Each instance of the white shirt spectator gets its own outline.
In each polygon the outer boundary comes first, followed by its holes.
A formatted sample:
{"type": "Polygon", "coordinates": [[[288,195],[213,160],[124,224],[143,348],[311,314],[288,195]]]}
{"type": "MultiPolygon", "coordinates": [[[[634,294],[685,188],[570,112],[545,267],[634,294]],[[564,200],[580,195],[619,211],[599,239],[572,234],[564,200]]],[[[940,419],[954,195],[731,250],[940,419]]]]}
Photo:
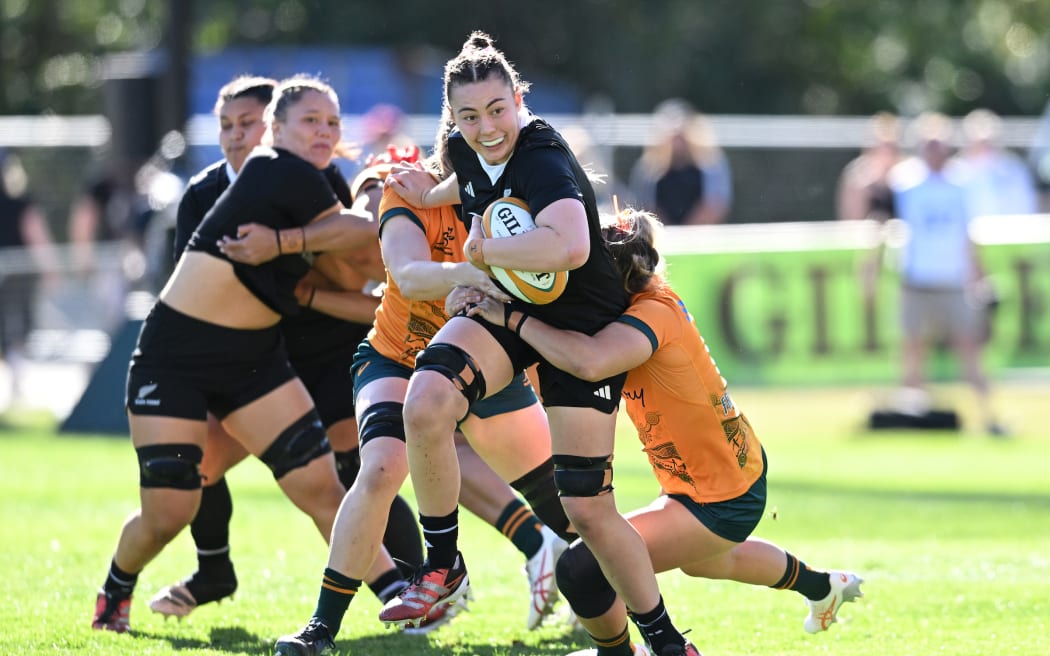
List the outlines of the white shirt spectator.
{"type": "Polygon", "coordinates": [[[934,172],[919,158],[909,158],[891,170],[890,183],[894,192],[898,216],[908,227],[908,236],[902,254],[901,271],[905,285],[927,288],[960,289],[967,285],[973,274],[973,261],[969,233],[970,214],[967,190],[954,171],[934,172]]]}
{"type": "Polygon", "coordinates": [[[970,211],[973,216],[1019,214],[1032,214],[1038,212],[1038,197],[1033,176],[1023,160],[1018,156],[1008,151],[996,149],[967,154],[955,160],[951,165],[965,185],[970,211]]]}

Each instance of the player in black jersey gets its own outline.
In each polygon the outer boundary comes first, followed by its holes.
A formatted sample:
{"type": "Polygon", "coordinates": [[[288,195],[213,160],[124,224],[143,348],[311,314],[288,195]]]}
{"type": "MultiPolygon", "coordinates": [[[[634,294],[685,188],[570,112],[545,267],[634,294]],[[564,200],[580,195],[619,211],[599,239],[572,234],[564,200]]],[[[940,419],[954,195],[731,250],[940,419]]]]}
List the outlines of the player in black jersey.
{"type": "Polygon", "coordinates": [[[128,630],[131,596],[139,573],[196,514],[201,494],[200,466],[206,441],[208,412],[222,420],[227,431],[270,467],[284,493],[312,517],[327,541],[343,492],[322,422],[305,388],[289,365],[279,326],[280,316],[299,312],[294,287],[310,266],[293,243],[281,243],[282,257],[263,266],[246,266],[229,261],[218,249],[219,239],[233,235],[248,218],[269,226],[299,228],[321,217],[342,212],[363,246],[375,240],[375,228],[367,214],[344,210],[321,171],[328,166],[342,135],[338,99],[330,86],[312,78],[296,77],[279,84],[266,114],[273,147],[256,149],[195,232],[143,326],[129,369],[126,401],[132,442],[138,455],[141,506],[124,524],[106,581],[96,603],[93,628],[123,632],[128,630]]]}
{"type": "MultiPolygon", "coordinates": [[[[629,608],[647,642],[661,655],[697,653],[670,623],[643,540],[617,511],[612,492],[612,458],[616,416],[624,374],[591,383],[554,369],[515,333],[528,316],[514,303],[506,304],[507,327],[486,324],[469,317],[453,317],[418,357],[405,402],[404,415],[411,475],[428,550],[426,562],[410,587],[381,611],[380,620],[402,624],[464,595],[470,585],[458,545],[457,501],[460,478],[452,436],[456,423],[478,401],[502,389],[515,373],[537,361],[541,394],[550,422],[556,482],[568,516],[629,608]]],[[[558,327],[593,334],[624,312],[629,301],[603,239],[593,192],[587,177],[563,139],[548,124],[530,114],[521,99],[527,88],[487,34],[474,32],[458,55],[445,65],[445,105],[458,130],[449,139],[449,152],[456,174],[434,189],[410,187],[395,174],[391,183],[404,197],[426,205],[462,202],[464,218],[480,214],[495,199],[509,195],[526,200],[538,228],[519,236],[484,240],[476,218],[463,250],[474,265],[533,271],[570,271],[566,291],[549,305],[528,305],[528,312],[558,327]]],[[[594,636],[605,654],[631,654],[627,626],[619,636],[594,636]]]]}
{"type": "MultiPolygon", "coordinates": [[[[341,264],[345,261],[331,254],[323,254],[314,259],[314,266],[300,284],[304,303],[312,300],[312,307],[335,302],[343,320],[304,306],[299,314],[283,318],[281,326],[291,364],[313,398],[334,452],[339,479],[347,489],[354,483],[360,464],[349,368],[357,345],[369,330],[378,298],[361,293],[367,276],[341,264]]],[[[184,580],[164,588],[150,600],[150,608],[162,614],[183,617],[199,605],[226,598],[236,590],[237,581],[229,552],[229,527],[233,504],[224,474],[248,455],[247,450],[224,430],[221,423],[209,413],[207,439],[201,469],[203,484],[200,507],[189,527],[198,553],[198,570],[184,580]]],[[[205,215],[237,175],[251,151],[260,144],[266,127],[262,114],[272,98],[276,80],[242,75],[219,90],[215,111],[219,119],[219,143],[225,157],[193,177],[179,204],[174,252],[176,261],[205,215]]],[[[414,511],[400,495],[394,499],[384,543],[394,561],[416,566],[422,561],[422,547],[414,511]]],[[[378,577],[368,581],[383,602],[398,589],[401,579],[383,553],[378,577]]],[[[341,203],[348,208],[353,205],[350,188],[334,163],[323,171],[341,203]]]]}

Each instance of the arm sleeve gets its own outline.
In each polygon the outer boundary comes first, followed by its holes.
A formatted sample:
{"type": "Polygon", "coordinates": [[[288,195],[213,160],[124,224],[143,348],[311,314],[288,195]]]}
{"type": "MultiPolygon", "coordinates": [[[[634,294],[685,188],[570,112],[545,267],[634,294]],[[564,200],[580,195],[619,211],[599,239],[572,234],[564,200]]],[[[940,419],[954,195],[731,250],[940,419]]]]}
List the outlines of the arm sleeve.
{"type": "Polygon", "coordinates": [[[625,312],[617,321],[635,328],[644,334],[649,340],[654,354],[662,343],[668,343],[678,337],[681,329],[677,314],[679,310],[654,297],[642,297],[634,300],[625,312]]]}
{"type": "Polygon", "coordinates": [[[382,232],[387,220],[393,217],[399,216],[403,216],[409,219],[420,228],[422,232],[426,233],[426,227],[423,221],[419,216],[414,208],[409,205],[390,187],[385,187],[383,193],[378,211],[379,217],[379,237],[382,238],[382,232]]]}
{"type": "Polygon", "coordinates": [[[193,187],[188,187],[181,199],[177,211],[176,226],[174,242],[173,256],[175,261],[179,259],[194,232],[204,217],[204,213],[201,209],[193,187]]]}
{"type": "Polygon", "coordinates": [[[583,202],[583,195],[567,154],[557,147],[552,145],[526,150],[518,154],[522,159],[519,171],[525,174],[520,178],[524,195],[532,215],[537,215],[548,206],[556,201],[566,198],[573,198],[583,202]]]}

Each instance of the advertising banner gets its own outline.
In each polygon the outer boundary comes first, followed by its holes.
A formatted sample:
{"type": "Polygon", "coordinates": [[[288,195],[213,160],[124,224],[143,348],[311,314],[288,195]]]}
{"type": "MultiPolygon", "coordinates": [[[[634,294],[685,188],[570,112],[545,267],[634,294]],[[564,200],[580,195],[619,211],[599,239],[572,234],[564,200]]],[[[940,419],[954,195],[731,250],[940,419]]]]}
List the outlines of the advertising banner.
{"type": "MultiPolygon", "coordinates": [[[[682,227],[668,227],[660,248],[668,260],[668,278],[688,307],[723,373],[735,384],[775,384],[896,383],[899,377],[899,283],[895,266],[897,251],[906,235],[899,224],[880,225],[870,222],[814,222],[804,223],[682,227]]],[[[988,309],[988,341],[984,358],[991,376],[1016,368],[1033,375],[1050,375],[1050,216],[980,217],[971,228],[987,275],[985,286],[975,288],[972,301],[988,309]]],[[[961,378],[954,359],[942,349],[931,361],[929,370],[934,378],[961,378]]]]}

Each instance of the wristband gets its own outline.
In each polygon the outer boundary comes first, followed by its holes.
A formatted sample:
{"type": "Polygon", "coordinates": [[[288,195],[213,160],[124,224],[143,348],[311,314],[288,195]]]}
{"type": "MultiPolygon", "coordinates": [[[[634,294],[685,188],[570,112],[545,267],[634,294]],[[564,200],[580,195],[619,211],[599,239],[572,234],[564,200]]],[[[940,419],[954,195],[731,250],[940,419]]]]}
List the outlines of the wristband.
{"type": "Polygon", "coordinates": [[[512,307],[511,304],[504,304],[504,310],[505,328],[512,331],[520,338],[521,336],[521,326],[529,316],[523,311],[512,307]],[[517,313],[521,315],[516,325],[512,328],[510,324],[513,313],[517,313]]]}
{"type": "Polygon", "coordinates": [[[305,226],[300,226],[302,241],[302,253],[307,253],[306,242],[305,226]]]}
{"type": "Polygon", "coordinates": [[[521,339],[521,331],[522,327],[525,322],[530,316],[525,313],[521,311],[521,318],[518,322],[514,330],[515,334],[521,339]]]}
{"type": "Polygon", "coordinates": [[[278,253],[278,257],[284,254],[283,253],[281,241],[280,230],[275,230],[274,232],[276,239],[278,253]]]}

